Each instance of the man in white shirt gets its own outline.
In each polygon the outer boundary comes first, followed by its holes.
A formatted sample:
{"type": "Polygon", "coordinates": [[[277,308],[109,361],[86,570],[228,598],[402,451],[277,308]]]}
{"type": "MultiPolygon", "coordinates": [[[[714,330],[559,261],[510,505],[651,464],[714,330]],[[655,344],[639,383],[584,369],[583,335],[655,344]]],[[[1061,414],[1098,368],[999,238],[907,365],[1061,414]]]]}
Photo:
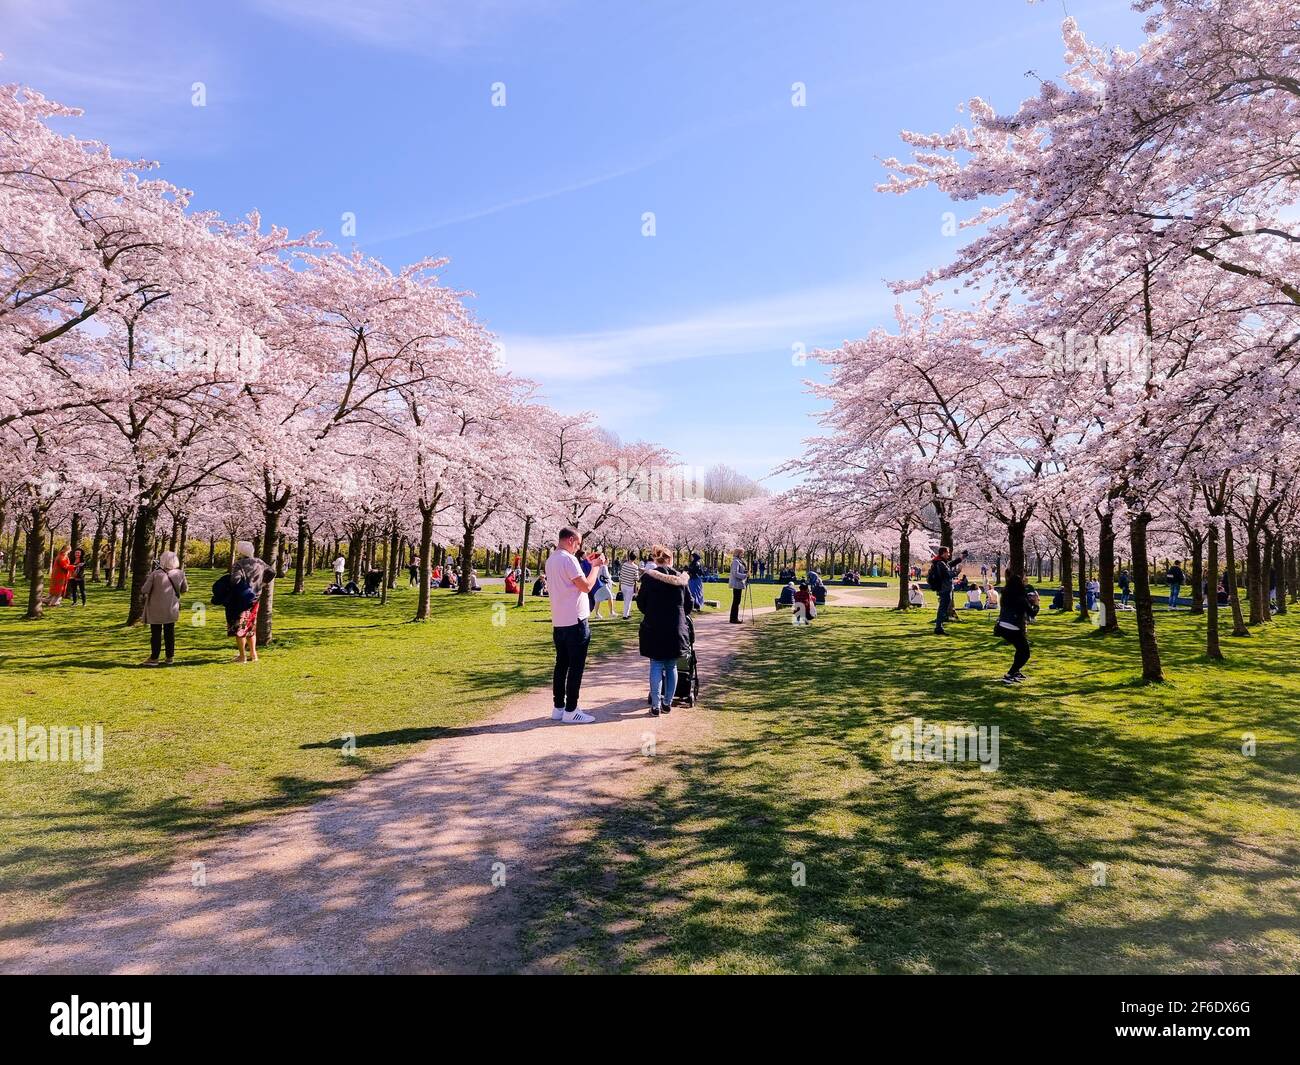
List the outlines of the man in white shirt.
{"type": "Polygon", "coordinates": [[[590,571],[585,575],[576,553],[581,549],[582,538],[575,530],[565,527],[558,534],[557,548],[547,559],[545,567],[552,619],[556,659],[553,676],[553,706],[552,719],[566,723],[589,723],[596,720],[578,707],[580,689],[590,637],[588,594],[596,584],[606,560],[601,552],[588,556],[590,571]]]}
{"type": "Polygon", "coordinates": [[[333,569],[335,580],[335,585],[340,588],[343,587],[343,576],[346,566],[346,559],[341,555],[334,560],[333,569]]]}

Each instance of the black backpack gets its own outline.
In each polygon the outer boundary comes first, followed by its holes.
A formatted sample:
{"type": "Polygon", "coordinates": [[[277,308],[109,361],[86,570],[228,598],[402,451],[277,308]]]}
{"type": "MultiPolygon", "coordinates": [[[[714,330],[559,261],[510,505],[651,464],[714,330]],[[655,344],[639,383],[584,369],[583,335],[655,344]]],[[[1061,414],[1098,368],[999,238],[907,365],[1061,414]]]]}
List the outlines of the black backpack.
{"type": "Polygon", "coordinates": [[[927,576],[927,586],[932,590],[938,592],[944,587],[943,582],[940,576],[939,566],[940,564],[937,559],[931,566],[927,576]]]}

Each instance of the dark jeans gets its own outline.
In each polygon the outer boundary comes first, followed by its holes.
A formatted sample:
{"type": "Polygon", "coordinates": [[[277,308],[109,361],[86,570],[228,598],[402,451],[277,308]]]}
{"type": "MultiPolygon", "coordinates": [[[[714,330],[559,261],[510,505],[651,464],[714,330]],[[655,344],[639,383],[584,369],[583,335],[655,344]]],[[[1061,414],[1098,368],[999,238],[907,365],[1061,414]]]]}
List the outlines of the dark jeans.
{"type": "Polygon", "coordinates": [[[553,639],[556,650],[556,658],[553,676],[554,707],[563,706],[567,712],[578,708],[580,690],[590,638],[590,625],[585,619],[575,625],[553,628],[553,639]]]}
{"type": "Polygon", "coordinates": [[[938,591],[938,606],[935,625],[937,630],[941,628],[948,619],[952,609],[952,588],[938,591]]]}
{"type": "Polygon", "coordinates": [[[77,600],[79,591],[82,605],[86,604],[85,587],[85,582],[84,578],[73,578],[68,581],[67,589],[68,597],[74,605],[77,600]]]}
{"type": "Polygon", "coordinates": [[[166,657],[169,661],[174,657],[175,643],[175,624],[170,622],[165,624],[150,624],[150,660],[157,660],[165,642],[166,657]]]}
{"type": "Polygon", "coordinates": [[[1010,630],[999,626],[998,632],[1002,639],[1012,645],[1016,649],[1012,664],[1008,671],[1008,675],[1013,675],[1021,671],[1031,656],[1031,649],[1026,633],[1023,629],[1010,630]]]}
{"type": "Polygon", "coordinates": [[[739,615],[741,600],[743,589],[733,587],[732,592],[733,596],[730,614],[730,622],[739,622],[739,615]]]}

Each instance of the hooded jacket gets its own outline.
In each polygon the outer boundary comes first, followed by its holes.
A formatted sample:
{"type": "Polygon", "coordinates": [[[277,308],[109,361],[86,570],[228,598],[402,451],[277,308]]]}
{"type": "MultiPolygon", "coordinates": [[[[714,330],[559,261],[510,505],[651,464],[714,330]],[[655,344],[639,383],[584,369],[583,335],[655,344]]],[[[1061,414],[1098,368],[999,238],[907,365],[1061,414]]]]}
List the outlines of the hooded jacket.
{"type": "Polygon", "coordinates": [[[690,653],[690,638],[687,616],[693,607],[687,586],[688,576],[671,568],[650,567],[643,571],[641,585],[635,601],[644,616],[639,629],[639,648],[641,656],[658,661],[676,659],[690,653]]]}

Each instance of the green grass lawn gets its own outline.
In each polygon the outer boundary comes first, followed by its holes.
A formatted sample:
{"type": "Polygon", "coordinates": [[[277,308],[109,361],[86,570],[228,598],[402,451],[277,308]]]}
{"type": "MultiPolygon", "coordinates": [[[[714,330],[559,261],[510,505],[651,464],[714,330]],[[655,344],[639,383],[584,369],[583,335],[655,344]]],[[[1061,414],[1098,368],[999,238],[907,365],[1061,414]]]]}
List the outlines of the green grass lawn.
{"type": "MultiPolygon", "coordinates": [[[[190,604],[206,598],[215,574],[195,569],[177,630],[177,662],[171,668],[139,668],[148,650],[148,628],[125,629],[126,596],[91,585],[89,608],[61,606],[36,623],[23,621],[18,607],[0,613],[0,675],[6,680],[8,708],[0,724],[102,724],[106,740],[103,770],[88,774],[74,764],[0,762],[0,889],[8,922],[39,919],[85,893],[130,883],[185,847],[292,805],[316,800],[418,751],[426,741],[489,712],[493,701],[525,689],[548,686],[553,653],[547,602],[530,600],[521,612],[497,584],[469,597],[434,589],[430,622],[410,625],[416,597],[403,575],[389,602],[323,596],[324,575],[303,596],[277,595],[276,638],[257,664],[235,665],[221,610],[212,608],[205,626],[190,625],[190,604]],[[356,754],[344,756],[341,736],[356,736],[356,754]]],[[[635,634],[635,625],[594,625],[593,654],[607,653],[635,634]]]]}
{"type": "Polygon", "coordinates": [[[1034,627],[1030,683],[1010,689],[997,683],[1011,655],[991,634],[992,618],[977,614],[945,640],[926,635],[928,615],[831,608],[809,628],[794,628],[782,615],[760,619],[756,638],[724,680],[706,675],[702,712],[715,717],[707,747],[675,755],[653,791],[594,825],[594,840],[556,872],[529,937],[533,962],[577,970],[704,972],[1300,972],[1300,678],[1300,620],[1293,615],[1262,628],[1249,640],[1223,640],[1230,662],[1218,666],[1201,657],[1204,620],[1157,614],[1169,684],[1139,686],[1131,614],[1121,620],[1127,635],[1103,639],[1069,617],[1045,617],[1034,627]],[[999,726],[1000,769],[983,773],[975,763],[894,762],[889,729],[918,716],[933,722],[999,726]],[[1256,737],[1255,757],[1241,751],[1246,732],[1256,737]],[[794,886],[795,863],[802,863],[806,885],[794,886]]]}

